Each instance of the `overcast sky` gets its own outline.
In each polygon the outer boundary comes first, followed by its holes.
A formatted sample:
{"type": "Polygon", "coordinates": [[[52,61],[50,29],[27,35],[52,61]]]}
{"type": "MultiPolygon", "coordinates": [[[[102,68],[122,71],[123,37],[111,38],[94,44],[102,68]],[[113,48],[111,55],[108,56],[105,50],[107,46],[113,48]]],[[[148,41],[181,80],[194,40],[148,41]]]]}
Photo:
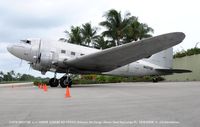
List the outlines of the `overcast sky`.
{"type": "Polygon", "coordinates": [[[108,10],[113,9],[120,10],[122,14],[128,11],[133,15],[139,17],[140,22],[146,23],[155,30],[153,35],[165,34],[164,33],[180,31],[186,33],[186,38],[182,43],[175,47],[175,51],[186,49],[194,47],[197,42],[200,42],[199,29],[200,31],[200,9],[198,0],[130,0],[1,0],[0,3],[0,70],[6,72],[11,70],[15,70],[17,72],[35,74],[33,75],[41,76],[39,72],[29,69],[27,62],[23,61],[20,67],[20,60],[11,55],[7,52],[6,47],[9,43],[17,42],[21,39],[30,38],[36,38],[51,39],[56,40],[62,37],[65,37],[64,31],[69,29],[71,25],[80,25],[87,22],[91,22],[93,26],[97,26],[100,21],[104,20],[103,15],[108,10]]]}

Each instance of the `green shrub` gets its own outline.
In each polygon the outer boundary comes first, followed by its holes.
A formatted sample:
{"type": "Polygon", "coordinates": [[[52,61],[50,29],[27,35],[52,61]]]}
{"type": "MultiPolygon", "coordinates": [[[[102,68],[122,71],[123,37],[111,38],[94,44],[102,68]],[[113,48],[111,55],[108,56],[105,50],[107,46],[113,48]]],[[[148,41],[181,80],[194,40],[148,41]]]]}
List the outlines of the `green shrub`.
{"type": "MultiPolygon", "coordinates": [[[[136,77],[126,77],[114,76],[100,75],[96,75],[96,80],[91,80],[91,78],[84,78],[73,80],[73,84],[89,84],[104,83],[111,83],[126,82],[151,82],[153,77],[154,76],[150,76],[136,77]]],[[[165,79],[162,77],[158,77],[158,81],[162,81],[165,79]]],[[[89,76],[85,76],[83,77],[87,77],[89,76]]]]}
{"type": "Polygon", "coordinates": [[[36,80],[32,83],[36,86],[38,86],[40,84],[44,84],[49,85],[48,82],[49,81],[43,80],[36,80]]]}
{"type": "Polygon", "coordinates": [[[179,58],[187,56],[195,55],[196,54],[200,54],[200,48],[195,47],[195,48],[188,49],[187,51],[183,51],[175,53],[173,57],[175,58],[179,58]]]}

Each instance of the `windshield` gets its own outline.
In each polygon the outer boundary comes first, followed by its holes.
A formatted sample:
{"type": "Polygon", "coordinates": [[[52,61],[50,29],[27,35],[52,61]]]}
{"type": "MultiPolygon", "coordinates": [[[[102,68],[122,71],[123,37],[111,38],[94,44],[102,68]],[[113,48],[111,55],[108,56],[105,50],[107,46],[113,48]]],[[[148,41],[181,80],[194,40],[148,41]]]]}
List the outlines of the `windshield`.
{"type": "Polygon", "coordinates": [[[20,42],[28,44],[31,44],[31,41],[29,40],[21,40],[20,42]]]}

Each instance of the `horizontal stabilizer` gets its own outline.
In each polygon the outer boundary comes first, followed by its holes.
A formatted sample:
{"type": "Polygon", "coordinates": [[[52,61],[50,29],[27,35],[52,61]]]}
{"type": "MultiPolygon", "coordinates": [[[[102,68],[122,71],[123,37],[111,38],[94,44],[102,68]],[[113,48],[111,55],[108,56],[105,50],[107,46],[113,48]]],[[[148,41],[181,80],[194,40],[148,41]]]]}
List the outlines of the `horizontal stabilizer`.
{"type": "Polygon", "coordinates": [[[191,73],[192,71],[191,70],[179,69],[154,69],[157,71],[169,74],[176,73],[191,73]]]}

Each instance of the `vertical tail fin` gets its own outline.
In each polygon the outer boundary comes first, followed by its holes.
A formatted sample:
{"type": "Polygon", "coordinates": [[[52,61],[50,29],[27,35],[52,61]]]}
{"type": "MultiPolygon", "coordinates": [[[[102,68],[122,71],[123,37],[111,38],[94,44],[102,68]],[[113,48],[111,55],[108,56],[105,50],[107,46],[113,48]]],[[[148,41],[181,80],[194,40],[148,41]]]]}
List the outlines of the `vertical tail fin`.
{"type": "Polygon", "coordinates": [[[170,68],[170,69],[172,68],[173,60],[173,48],[168,48],[170,49],[167,49],[153,55],[148,59],[145,60],[151,63],[159,66],[163,68],[170,68]]]}

